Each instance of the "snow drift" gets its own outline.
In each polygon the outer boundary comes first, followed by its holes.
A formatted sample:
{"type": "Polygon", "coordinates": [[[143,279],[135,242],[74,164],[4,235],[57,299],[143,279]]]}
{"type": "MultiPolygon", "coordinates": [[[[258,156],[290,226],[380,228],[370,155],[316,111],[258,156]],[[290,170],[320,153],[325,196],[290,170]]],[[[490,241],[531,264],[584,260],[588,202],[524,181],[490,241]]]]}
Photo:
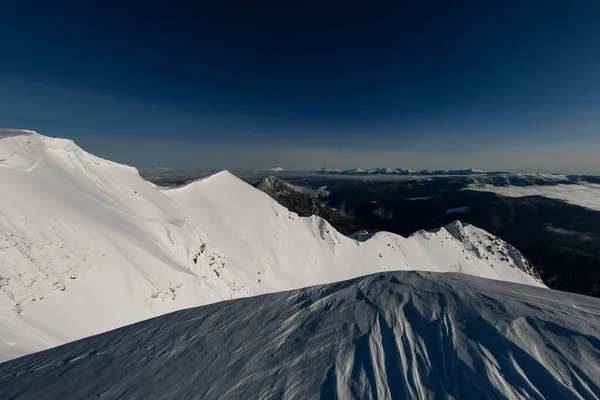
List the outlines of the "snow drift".
{"type": "Polygon", "coordinates": [[[69,140],[51,138],[28,131],[0,130],[0,309],[0,360],[6,360],[173,311],[223,300],[338,281],[385,270],[408,270],[455,271],[489,278],[543,286],[531,273],[527,262],[516,249],[482,230],[456,222],[435,232],[419,232],[407,238],[381,231],[362,243],[342,235],[319,217],[301,218],[279,205],[268,196],[225,171],[180,188],[162,190],[143,180],[133,168],[101,159],[84,151],[69,140]]]}
{"type": "Polygon", "coordinates": [[[294,399],[321,398],[401,399],[426,398],[478,399],[487,398],[597,398],[600,391],[600,299],[464,275],[421,272],[387,272],[333,284],[225,302],[177,312],[5,363],[0,366],[0,397],[47,399],[64,398],[203,398],[207,399],[278,398],[294,399]]]}

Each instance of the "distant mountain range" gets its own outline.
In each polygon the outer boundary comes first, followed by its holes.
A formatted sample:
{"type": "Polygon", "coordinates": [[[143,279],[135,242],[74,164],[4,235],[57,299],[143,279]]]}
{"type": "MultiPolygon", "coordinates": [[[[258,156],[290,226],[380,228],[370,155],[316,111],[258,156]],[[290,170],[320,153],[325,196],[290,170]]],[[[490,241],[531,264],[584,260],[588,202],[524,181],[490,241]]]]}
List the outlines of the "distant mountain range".
{"type": "Polygon", "coordinates": [[[310,172],[319,174],[342,175],[462,175],[483,174],[487,174],[488,172],[482,170],[470,168],[471,169],[451,170],[421,170],[398,168],[384,168],[362,169],[358,168],[350,169],[320,168],[319,169],[311,170],[310,172]]]}

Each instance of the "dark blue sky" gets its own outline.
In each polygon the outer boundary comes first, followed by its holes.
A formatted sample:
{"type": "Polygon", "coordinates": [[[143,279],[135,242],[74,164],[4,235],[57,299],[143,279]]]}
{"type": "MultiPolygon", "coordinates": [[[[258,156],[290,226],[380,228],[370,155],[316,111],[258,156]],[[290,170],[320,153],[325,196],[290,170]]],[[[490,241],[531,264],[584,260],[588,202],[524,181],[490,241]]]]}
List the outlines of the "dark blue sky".
{"type": "Polygon", "coordinates": [[[600,172],[600,157],[593,157],[592,149],[600,154],[600,4],[596,1],[498,1],[320,2],[244,1],[236,2],[82,1],[23,1],[3,6],[0,19],[0,126],[33,128],[43,133],[69,137],[98,155],[141,166],[215,167],[224,168],[282,166],[292,168],[327,166],[479,167],[485,169],[600,172]]]}

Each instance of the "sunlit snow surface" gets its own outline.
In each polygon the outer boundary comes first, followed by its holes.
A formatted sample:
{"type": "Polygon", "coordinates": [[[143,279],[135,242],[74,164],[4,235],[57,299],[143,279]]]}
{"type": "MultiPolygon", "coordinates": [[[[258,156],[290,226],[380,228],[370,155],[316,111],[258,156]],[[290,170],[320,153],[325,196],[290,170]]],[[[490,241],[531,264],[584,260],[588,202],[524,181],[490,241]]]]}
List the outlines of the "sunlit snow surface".
{"type": "Polygon", "coordinates": [[[225,302],[177,312],[6,363],[0,365],[0,398],[56,399],[109,398],[146,399],[196,398],[213,399],[290,399],[335,398],[386,399],[447,398],[451,399],[526,398],[566,398],[595,399],[600,392],[600,299],[464,275],[421,272],[388,272],[339,283],[225,302]]]}
{"type": "Polygon", "coordinates": [[[456,222],[434,232],[419,232],[407,238],[384,232],[377,233],[363,243],[341,235],[325,221],[317,217],[301,218],[278,204],[268,196],[225,171],[177,189],[163,190],[143,180],[134,168],[103,160],[84,151],[69,140],[51,138],[31,132],[0,130],[0,362],[173,311],[230,299],[344,280],[371,273],[389,270],[424,270],[463,273],[539,286],[544,286],[528,273],[528,264],[516,249],[482,230],[456,222]]]}
{"type": "Polygon", "coordinates": [[[536,186],[510,186],[474,185],[468,188],[468,190],[492,192],[504,196],[508,197],[541,196],[565,201],[571,204],[586,207],[595,210],[600,210],[600,185],[587,183],[579,184],[567,184],[536,186]]]}

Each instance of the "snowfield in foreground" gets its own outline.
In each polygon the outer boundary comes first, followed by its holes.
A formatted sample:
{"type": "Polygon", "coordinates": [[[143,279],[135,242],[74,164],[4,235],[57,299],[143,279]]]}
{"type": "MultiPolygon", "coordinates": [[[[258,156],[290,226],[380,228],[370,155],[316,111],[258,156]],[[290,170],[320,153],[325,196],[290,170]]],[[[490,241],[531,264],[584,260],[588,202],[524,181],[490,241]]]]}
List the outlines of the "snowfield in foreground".
{"type": "Polygon", "coordinates": [[[589,208],[595,210],[600,210],[600,184],[583,183],[579,184],[565,184],[537,186],[513,186],[473,185],[467,190],[491,192],[504,196],[509,197],[541,196],[565,201],[571,204],[589,208]]]}
{"type": "Polygon", "coordinates": [[[462,273],[537,286],[544,285],[530,273],[530,265],[515,248],[482,230],[456,222],[434,232],[419,232],[407,238],[381,231],[362,243],[342,235],[319,217],[301,218],[278,204],[268,196],[225,171],[180,188],[162,190],[143,180],[135,169],[90,155],[69,140],[49,138],[29,131],[0,130],[0,331],[0,362],[173,311],[230,299],[339,281],[386,270],[421,270],[462,273]]]}
{"type": "Polygon", "coordinates": [[[346,398],[379,399],[449,398],[458,399],[515,398],[564,398],[597,399],[600,392],[600,299],[452,273],[446,274],[423,272],[387,272],[333,284],[225,302],[177,312],[5,363],[0,365],[0,398],[44,399],[117,398],[138,399],[165,398],[245,399],[249,398],[324,399],[346,398]]]}

